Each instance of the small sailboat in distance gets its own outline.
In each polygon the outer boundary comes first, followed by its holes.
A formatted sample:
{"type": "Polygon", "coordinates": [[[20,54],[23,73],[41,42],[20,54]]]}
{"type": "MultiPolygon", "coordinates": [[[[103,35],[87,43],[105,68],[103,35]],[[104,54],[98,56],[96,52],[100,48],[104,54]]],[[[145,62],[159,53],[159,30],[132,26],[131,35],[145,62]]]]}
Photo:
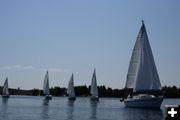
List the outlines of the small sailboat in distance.
{"type": "Polygon", "coordinates": [[[43,86],[43,92],[45,96],[46,101],[47,100],[51,100],[52,98],[51,94],[50,96],[49,85],[49,77],[48,70],[45,75],[43,86]]]}
{"type": "Polygon", "coordinates": [[[91,96],[90,100],[94,101],[98,101],[99,100],[98,91],[96,77],[96,71],[94,68],[94,70],[91,83],[91,92],[90,90],[91,96]]]}
{"type": "Polygon", "coordinates": [[[129,95],[121,101],[124,101],[126,107],[132,107],[151,108],[160,108],[161,104],[163,100],[163,96],[161,96],[161,85],[156,67],[152,52],[150,45],[145,27],[144,23],[142,20],[142,25],[138,35],[136,41],[132,54],[129,66],[126,83],[125,90],[131,89],[134,91],[130,93],[128,93],[129,95]]]}
{"type": "Polygon", "coordinates": [[[9,98],[9,92],[8,83],[8,79],[7,76],[3,87],[2,96],[4,98],[9,98]]]}
{"type": "Polygon", "coordinates": [[[70,80],[68,84],[68,88],[67,92],[69,96],[68,99],[73,101],[76,100],[74,86],[74,78],[72,73],[70,80]]]}

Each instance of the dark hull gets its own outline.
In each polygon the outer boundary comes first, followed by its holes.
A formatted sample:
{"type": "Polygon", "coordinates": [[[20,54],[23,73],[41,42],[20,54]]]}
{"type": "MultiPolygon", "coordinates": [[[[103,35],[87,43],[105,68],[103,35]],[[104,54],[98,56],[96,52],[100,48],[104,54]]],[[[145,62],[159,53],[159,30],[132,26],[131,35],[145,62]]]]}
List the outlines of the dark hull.
{"type": "Polygon", "coordinates": [[[9,98],[11,96],[7,95],[2,95],[3,98],[9,98]]]}
{"type": "Polygon", "coordinates": [[[99,101],[99,97],[91,97],[90,100],[93,101],[99,101]]]}
{"type": "Polygon", "coordinates": [[[52,96],[48,95],[46,95],[45,98],[47,100],[52,100],[52,96]]]}
{"type": "Polygon", "coordinates": [[[68,100],[73,101],[77,100],[76,99],[76,97],[69,97],[68,100]]]}

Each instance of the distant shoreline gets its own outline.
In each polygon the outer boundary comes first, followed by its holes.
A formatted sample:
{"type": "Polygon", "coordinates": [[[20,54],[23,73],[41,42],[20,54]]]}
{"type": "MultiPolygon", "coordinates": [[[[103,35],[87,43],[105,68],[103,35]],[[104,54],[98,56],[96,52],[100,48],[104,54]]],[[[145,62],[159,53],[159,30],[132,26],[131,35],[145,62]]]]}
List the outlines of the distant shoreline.
{"type": "MultiPolygon", "coordinates": [[[[98,86],[99,96],[99,97],[106,98],[120,98],[125,96],[125,90],[123,89],[113,89],[109,87],[102,86],[98,86]]],[[[35,96],[43,96],[43,91],[39,89],[35,89],[35,88],[30,90],[26,90],[20,89],[9,88],[9,91],[10,95],[18,95],[35,96]]],[[[178,88],[175,86],[164,86],[163,88],[162,86],[162,91],[164,94],[164,98],[180,98],[180,87],[178,88]]],[[[82,85],[84,86],[75,86],[75,92],[77,97],[88,97],[90,92],[90,86],[82,85]]],[[[51,89],[50,87],[50,92],[52,96],[57,96],[55,97],[61,96],[59,97],[66,96],[67,96],[67,88],[56,87],[52,87],[51,89]]],[[[0,92],[2,95],[2,86],[0,86],[0,92]]]]}

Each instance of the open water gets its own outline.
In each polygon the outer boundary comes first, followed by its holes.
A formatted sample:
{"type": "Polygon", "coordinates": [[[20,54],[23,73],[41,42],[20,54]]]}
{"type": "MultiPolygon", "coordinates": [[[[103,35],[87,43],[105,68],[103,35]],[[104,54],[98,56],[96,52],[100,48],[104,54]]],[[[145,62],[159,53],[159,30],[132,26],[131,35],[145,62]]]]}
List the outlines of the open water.
{"type": "Polygon", "coordinates": [[[77,98],[75,102],[72,102],[68,101],[67,97],[53,97],[53,99],[49,101],[44,101],[44,97],[34,96],[11,96],[9,97],[11,98],[7,99],[0,98],[0,120],[163,120],[164,118],[164,105],[167,104],[180,104],[180,99],[164,99],[164,100],[161,106],[161,109],[147,109],[125,108],[124,103],[120,102],[120,98],[100,98],[100,102],[92,102],[88,99],[90,98],[82,97],[77,98]]]}

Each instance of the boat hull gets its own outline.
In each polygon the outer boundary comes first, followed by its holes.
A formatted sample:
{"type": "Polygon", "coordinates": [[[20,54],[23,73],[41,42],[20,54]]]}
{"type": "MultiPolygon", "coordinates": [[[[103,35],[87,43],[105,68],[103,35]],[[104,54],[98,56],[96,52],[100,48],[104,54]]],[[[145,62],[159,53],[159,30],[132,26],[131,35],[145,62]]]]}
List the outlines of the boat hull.
{"type": "Polygon", "coordinates": [[[99,101],[99,97],[95,96],[93,96],[89,99],[92,101],[99,101]]]}
{"type": "Polygon", "coordinates": [[[76,99],[76,97],[69,97],[68,100],[73,101],[77,100],[76,99]]]}
{"type": "Polygon", "coordinates": [[[163,100],[163,98],[157,97],[156,98],[152,98],[140,99],[135,99],[129,98],[131,99],[125,99],[124,102],[125,106],[127,107],[142,108],[160,108],[163,100]]]}
{"type": "Polygon", "coordinates": [[[46,95],[45,98],[47,100],[52,100],[52,96],[50,95],[46,95]]]}
{"type": "Polygon", "coordinates": [[[9,98],[9,95],[2,95],[3,98],[9,98]]]}

